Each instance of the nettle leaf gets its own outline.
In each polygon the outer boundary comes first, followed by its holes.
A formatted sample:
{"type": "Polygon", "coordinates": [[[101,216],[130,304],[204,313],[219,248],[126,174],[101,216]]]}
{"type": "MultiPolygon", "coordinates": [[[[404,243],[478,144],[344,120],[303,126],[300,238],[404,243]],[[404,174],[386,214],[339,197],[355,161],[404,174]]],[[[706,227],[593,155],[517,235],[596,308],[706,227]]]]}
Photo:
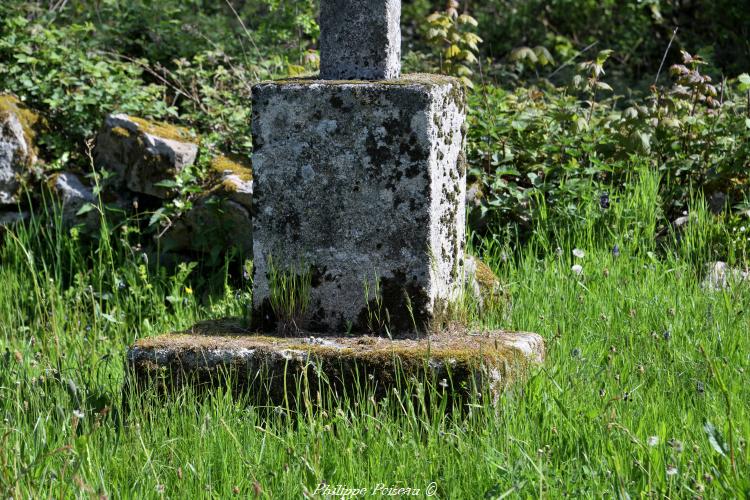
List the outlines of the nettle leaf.
{"type": "Polygon", "coordinates": [[[477,27],[478,23],[476,19],[471,16],[467,14],[463,14],[458,17],[458,22],[461,24],[468,24],[472,26],[477,27]]]}
{"type": "Polygon", "coordinates": [[[443,28],[430,28],[427,34],[428,39],[432,40],[435,39],[442,39],[446,37],[447,35],[447,30],[443,28]]]}
{"type": "Polygon", "coordinates": [[[474,87],[474,85],[472,81],[468,78],[464,76],[459,77],[459,78],[464,85],[468,88],[473,89],[474,87]]]}
{"type": "Polygon", "coordinates": [[[519,47],[512,50],[510,56],[510,60],[519,62],[528,61],[534,64],[538,62],[538,58],[535,52],[531,48],[527,47],[519,47]]]}
{"type": "Polygon", "coordinates": [[[552,55],[546,47],[542,46],[537,46],[534,48],[534,52],[536,55],[540,64],[543,66],[556,63],[552,55]]]}
{"type": "Polygon", "coordinates": [[[445,52],[445,56],[447,59],[451,59],[461,54],[461,48],[457,45],[454,44],[447,48],[445,52]]]}

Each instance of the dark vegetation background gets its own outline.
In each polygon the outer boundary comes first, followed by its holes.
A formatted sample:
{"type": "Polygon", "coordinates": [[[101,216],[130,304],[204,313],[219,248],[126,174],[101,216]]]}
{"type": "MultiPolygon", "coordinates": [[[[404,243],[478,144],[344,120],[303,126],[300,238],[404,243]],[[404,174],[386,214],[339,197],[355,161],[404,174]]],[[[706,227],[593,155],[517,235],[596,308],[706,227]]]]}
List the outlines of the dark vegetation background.
{"type": "MultiPolygon", "coordinates": [[[[606,238],[611,205],[639,168],[655,170],[661,185],[656,210],[662,235],[699,205],[713,213],[722,230],[707,236],[709,249],[718,259],[743,260],[746,252],[747,194],[750,122],[750,26],[748,1],[666,0],[619,1],[569,0],[518,0],[452,1],[404,0],[404,68],[409,71],[443,71],[462,76],[469,86],[470,128],[468,148],[470,164],[471,224],[476,235],[515,245],[542,231],[552,247],[585,217],[606,238]]],[[[48,127],[41,139],[46,170],[73,168],[90,175],[86,147],[107,114],[116,111],[190,126],[202,135],[202,152],[250,155],[250,86],[257,80],[314,72],[318,66],[316,0],[190,0],[134,1],[5,0],[0,6],[0,91],[12,92],[48,117],[48,127]]],[[[205,173],[201,164],[183,175],[181,196],[160,214],[174,217],[188,208],[205,173]]],[[[162,218],[145,217],[136,236],[157,234],[162,218]]]]}

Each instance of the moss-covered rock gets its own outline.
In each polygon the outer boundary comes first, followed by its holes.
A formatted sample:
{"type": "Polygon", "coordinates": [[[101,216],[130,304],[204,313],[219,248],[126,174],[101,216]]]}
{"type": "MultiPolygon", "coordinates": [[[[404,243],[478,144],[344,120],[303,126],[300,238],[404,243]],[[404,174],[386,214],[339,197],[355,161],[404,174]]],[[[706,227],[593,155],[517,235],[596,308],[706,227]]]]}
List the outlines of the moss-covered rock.
{"type": "Polygon", "coordinates": [[[124,186],[132,191],[165,199],[171,196],[172,192],[169,188],[158,186],[159,182],[174,180],[176,175],[195,162],[198,154],[198,137],[187,129],[166,123],[146,120],[122,114],[108,116],[97,137],[95,153],[95,161],[98,168],[109,171],[114,174],[109,181],[115,188],[124,186]]]}
{"type": "Polygon", "coordinates": [[[209,194],[231,200],[241,205],[247,210],[251,210],[252,206],[253,184],[253,178],[252,167],[249,159],[237,156],[217,156],[211,162],[210,166],[211,170],[210,181],[211,181],[209,194]]]}
{"type": "Polygon", "coordinates": [[[22,187],[31,177],[33,167],[37,160],[36,137],[38,128],[43,122],[39,115],[29,109],[16,97],[6,94],[0,94],[0,204],[14,204],[20,202],[20,192],[22,187]]]}
{"type": "Polygon", "coordinates": [[[139,340],[128,351],[127,362],[137,384],[144,386],[156,382],[165,390],[172,390],[188,385],[215,387],[231,381],[236,392],[243,392],[256,397],[259,403],[283,404],[287,397],[294,400],[299,382],[308,387],[311,395],[330,393],[339,396],[356,392],[358,388],[369,387],[379,398],[398,388],[404,391],[407,382],[428,382],[440,391],[448,391],[451,396],[466,397],[488,392],[495,396],[509,382],[522,376],[530,364],[542,362],[545,354],[544,343],[539,335],[531,333],[515,333],[499,331],[479,333],[445,333],[421,339],[405,338],[394,340],[378,337],[346,337],[328,336],[285,338],[260,334],[247,330],[239,320],[224,320],[202,323],[185,332],[139,340]]]}
{"type": "Polygon", "coordinates": [[[249,258],[252,254],[252,220],[251,215],[253,188],[252,170],[249,161],[235,156],[216,156],[211,162],[205,190],[194,203],[193,207],[178,219],[172,227],[163,235],[162,248],[169,252],[206,253],[216,255],[222,255],[232,249],[238,250],[240,256],[249,258]]]}
{"type": "Polygon", "coordinates": [[[169,252],[184,252],[210,254],[218,256],[224,254],[231,249],[236,249],[242,258],[250,258],[252,254],[252,220],[249,210],[241,204],[225,196],[212,194],[197,200],[192,208],[181,217],[174,224],[162,237],[162,250],[169,252]]]}
{"type": "Polygon", "coordinates": [[[504,296],[504,291],[500,280],[491,268],[479,258],[468,254],[465,259],[465,287],[473,296],[478,303],[483,306],[489,303],[495,303],[504,296]]]}

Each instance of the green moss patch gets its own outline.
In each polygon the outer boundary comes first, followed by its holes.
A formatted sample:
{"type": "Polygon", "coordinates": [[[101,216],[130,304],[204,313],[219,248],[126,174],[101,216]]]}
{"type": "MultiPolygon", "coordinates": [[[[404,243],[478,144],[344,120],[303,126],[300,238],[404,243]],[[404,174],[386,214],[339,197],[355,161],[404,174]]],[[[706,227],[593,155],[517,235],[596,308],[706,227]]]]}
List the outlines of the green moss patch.
{"type": "Polygon", "coordinates": [[[165,139],[181,142],[196,142],[199,138],[197,135],[185,128],[163,122],[151,121],[136,117],[128,116],[128,119],[137,124],[140,132],[165,139]]]}
{"type": "Polygon", "coordinates": [[[500,286],[500,280],[488,265],[478,258],[475,258],[476,266],[476,278],[479,284],[482,289],[491,292],[497,290],[500,286]]]}
{"type": "Polygon", "coordinates": [[[221,176],[228,172],[236,176],[245,183],[253,180],[252,168],[249,160],[239,156],[240,155],[230,155],[228,156],[218,156],[212,159],[210,166],[213,173],[221,176]]]}

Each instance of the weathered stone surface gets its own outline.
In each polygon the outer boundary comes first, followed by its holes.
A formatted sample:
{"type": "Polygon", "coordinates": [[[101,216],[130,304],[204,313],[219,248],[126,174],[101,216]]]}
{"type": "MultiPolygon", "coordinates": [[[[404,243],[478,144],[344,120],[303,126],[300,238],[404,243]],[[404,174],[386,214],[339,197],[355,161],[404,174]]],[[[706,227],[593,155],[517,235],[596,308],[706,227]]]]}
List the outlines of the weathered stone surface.
{"type": "Polygon", "coordinates": [[[94,231],[99,227],[101,214],[96,210],[91,210],[79,215],[79,211],[88,204],[97,204],[97,198],[93,193],[92,189],[85,185],[76,174],[68,172],[63,172],[52,175],[48,180],[48,185],[53,193],[57,195],[61,203],[62,211],[62,222],[67,227],[83,225],[88,232],[94,231]]]}
{"type": "Polygon", "coordinates": [[[749,271],[730,267],[727,263],[718,261],[707,265],[707,273],[701,286],[706,290],[714,292],[720,291],[735,285],[742,283],[747,283],[750,279],[750,273],[749,271]]]}
{"type": "Polygon", "coordinates": [[[216,179],[215,186],[211,189],[211,193],[233,201],[241,205],[248,210],[252,210],[253,190],[253,177],[252,168],[249,163],[240,158],[233,158],[221,156],[212,160],[211,165],[211,169],[216,179]]]}
{"type": "Polygon", "coordinates": [[[117,187],[124,186],[133,191],[161,198],[170,198],[171,189],[155,185],[159,182],[173,180],[178,173],[195,162],[198,152],[197,138],[186,129],[168,124],[153,122],[121,114],[108,116],[97,138],[95,153],[95,161],[98,168],[113,172],[111,183],[117,187]]]}
{"type": "Polygon", "coordinates": [[[252,220],[251,215],[253,187],[252,170],[248,162],[238,158],[221,157],[212,159],[209,186],[205,193],[195,202],[193,207],[164,234],[162,247],[164,251],[208,253],[215,255],[222,255],[231,249],[237,249],[242,257],[250,257],[252,253],[252,220]]]}
{"type": "Polygon", "coordinates": [[[252,220],[248,209],[242,205],[230,199],[219,196],[208,196],[200,200],[164,234],[162,249],[166,251],[206,253],[220,255],[231,248],[238,250],[242,256],[248,257],[252,256],[252,220]]]}
{"type": "Polygon", "coordinates": [[[162,384],[162,389],[173,390],[190,383],[208,388],[222,385],[229,375],[235,392],[244,392],[256,397],[263,403],[283,404],[297,395],[298,381],[308,385],[310,397],[315,400],[319,391],[325,399],[327,390],[339,396],[356,392],[356,388],[368,386],[378,398],[398,388],[404,391],[403,382],[429,382],[438,390],[446,390],[455,396],[472,396],[478,393],[497,395],[507,383],[522,377],[529,365],[543,362],[545,355],[544,341],[539,335],[532,333],[487,332],[470,335],[466,333],[445,333],[425,339],[390,339],[379,337],[338,337],[334,336],[286,338],[258,335],[244,328],[240,321],[225,320],[208,322],[197,325],[187,332],[140,340],[128,352],[127,361],[135,380],[142,386],[156,382],[162,384]]]}
{"type": "Polygon", "coordinates": [[[401,69],[401,31],[400,27],[401,7],[401,0],[321,0],[320,34],[321,78],[333,80],[378,80],[399,78],[401,69]]]}
{"type": "Polygon", "coordinates": [[[10,211],[6,212],[0,212],[0,234],[6,228],[11,227],[30,218],[30,213],[26,211],[10,211]]]}
{"type": "Polygon", "coordinates": [[[21,188],[24,182],[29,179],[36,159],[36,154],[34,142],[35,136],[34,128],[39,120],[38,116],[29,110],[14,96],[0,94],[0,204],[14,204],[20,201],[21,188]]]}
{"type": "Polygon", "coordinates": [[[254,321],[268,328],[275,320],[269,305],[269,257],[282,271],[307,266],[313,274],[311,317],[307,327],[315,331],[365,331],[367,312],[378,308],[384,317],[387,309],[392,336],[423,328],[430,320],[436,302],[454,298],[462,286],[465,230],[465,167],[463,158],[465,105],[462,85],[454,78],[432,75],[409,75],[400,80],[377,82],[340,82],[304,79],[262,83],[253,87],[254,251],[254,321]],[[381,292],[381,306],[375,301],[376,280],[381,292]]]}

